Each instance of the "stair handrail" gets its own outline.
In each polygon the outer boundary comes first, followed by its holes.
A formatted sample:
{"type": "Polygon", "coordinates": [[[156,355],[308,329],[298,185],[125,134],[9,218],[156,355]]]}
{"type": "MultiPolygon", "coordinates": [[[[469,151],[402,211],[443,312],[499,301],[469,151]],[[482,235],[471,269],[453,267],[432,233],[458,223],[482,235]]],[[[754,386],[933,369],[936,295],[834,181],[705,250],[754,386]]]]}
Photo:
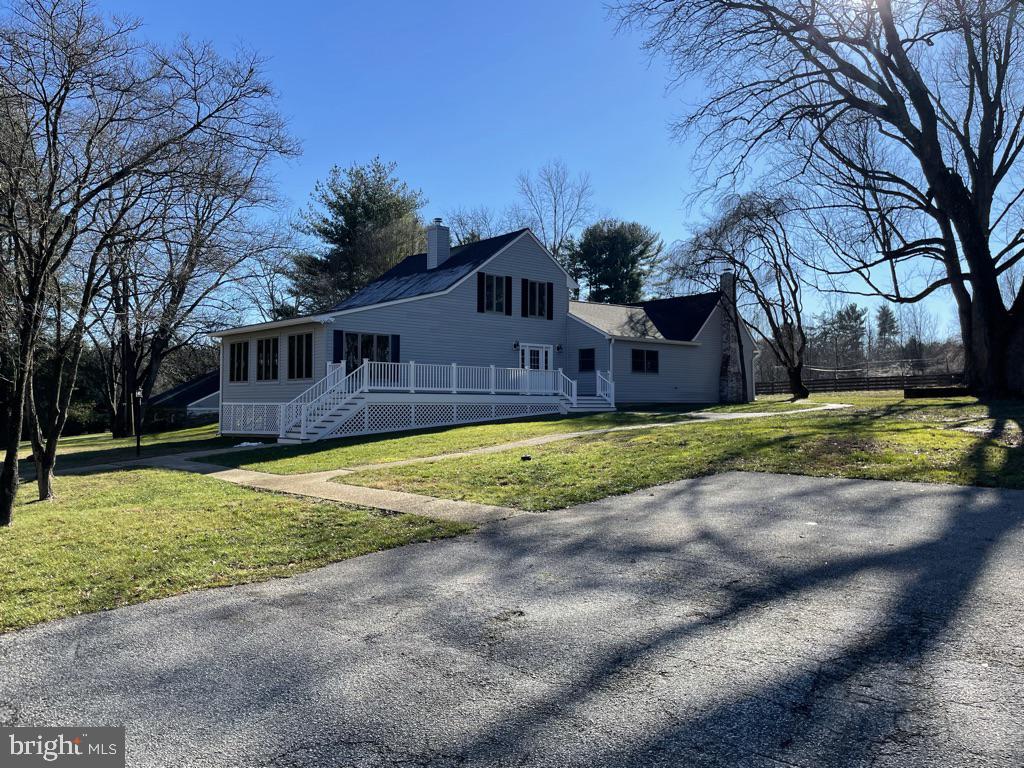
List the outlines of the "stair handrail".
{"type": "Polygon", "coordinates": [[[607,371],[607,377],[603,371],[596,371],[597,387],[597,394],[604,399],[611,405],[615,406],[615,387],[614,382],[611,377],[611,371],[607,371]]]}
{"type": "Polygon", "coordinates": [[[367,391],[368,387],[368,366],[365,360],[362,365],[347,376],[333,388],[329,389],[314,400],[302,406],[300,435],[303,440],[307,436],[309,425],[317,420],[324,413],[343,408],[358,395],[367,391]]]}
{"type": "Polygon", "coordinates": [[[569,400],[572,406],[575,407],[577,403],[577,381],[565,375],[562,369],[558,369],[558,394],[562,397],[569,400]]]}
{"type": "Polygon", "coordinates": [[[357,374],[363,376],[363,364],[350,374],[345,374],[345,365],[339,365],[328,372],[328,374],[287,403],[283,404],[280,423],[280,435],[284,436],[287,431],[298,424],[302,425],[302,435],[305,436],[305,427],[308,422],[308,414],[313,407],[336,393],[347,391],[350,380],[357,374]]]}

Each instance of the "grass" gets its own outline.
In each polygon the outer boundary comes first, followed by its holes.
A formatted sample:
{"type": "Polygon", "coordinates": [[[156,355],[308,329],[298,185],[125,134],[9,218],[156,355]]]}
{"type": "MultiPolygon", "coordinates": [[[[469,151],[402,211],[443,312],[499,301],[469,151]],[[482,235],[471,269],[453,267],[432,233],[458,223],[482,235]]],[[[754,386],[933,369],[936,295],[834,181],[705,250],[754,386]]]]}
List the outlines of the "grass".
{"type": "Polygon", "coordinates": [[[695,411],[788,410],[807,406],[802,404],[795,404],[780,397],[737,406],[651,408],[576,416],[559,416],[417,431],[386,435],[366,436],[263,449],[258,452],[241,451],[202,457],[203,461],[229,467],[279,474],[290,474],[316,472],[363,465],[387,463],[406,459],[441,455],[490,446],[556,433],[595,430],[625,425],[682,421],[695,411]]]}
{"type": "Polygon", "coordinates": [[[1024,403],[981,403],[972,398],[905,400],[897,393],[824,394],[819,399],[852,403],[849,410],[742,421],[679,424],[655,429],[595,435],[530,449],[531,461],[522,461],[521,450],[362,472],[345,476],[343,482],[533,510],[548,510],[628,492],[679,479],[730,470],[738,470],[1024,488],[1024,450],[1021,427],[1024,422],[1024,403]]]}
{"type": "Polygon", "coordinates": [[[258,581],[289,575],[365,553],[465,532],[469,526],[408,515],[383,516],[372,512],[247,489],[202,476],[154,469],[135,470],[56,478],[57,501],[31,503],[32,493],[20,493],[12,527],[0,530],[0,633],[61,617],[122,606],[199,589],[258,581]]]}
{"type": "MultiPolygon", "coordinates": [[[[88,464],[98,464],[135,459],[135,437],[113,438],[110,433],[95,433],[60,438],[58,452],[58,468],[88,464]]],[[[217,432],[217,423],[203,425],[142,435],[143,457],[161,455],[207,448],[211,449],[230,446],[241,442],[239,437],[218,437],[217,432]]],[[[30,465],[31,446],[27,443],[22,443],[22,465],[30,465]]]]}

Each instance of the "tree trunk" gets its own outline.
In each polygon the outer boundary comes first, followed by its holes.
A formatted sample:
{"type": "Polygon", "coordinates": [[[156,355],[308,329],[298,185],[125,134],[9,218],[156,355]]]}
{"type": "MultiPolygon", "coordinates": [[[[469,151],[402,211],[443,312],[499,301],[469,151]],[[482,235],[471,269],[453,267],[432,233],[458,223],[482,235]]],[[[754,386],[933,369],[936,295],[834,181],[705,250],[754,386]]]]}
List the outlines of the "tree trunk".
{"type": "Polygon", "coordinates": [[[55,462],[55,450],[45,449],[35,454],[35,465],[37,476],[36,480],[38,491],[38,497],[40,501],[52,500],[55,496],[53,488],[53,478],[55,462]]]}
{"type": "Polygon", "coordinates": [[[787,368],[787,373],[789,380],[790,387],[794,400],[807,399],[810,393],[806,386],[802,380],[802,363],[787,368]]]}
{"type": "Polygon", "coordinates": [[[24,411],[27,387],[27,366],[22,358],[16,374],[11,401],[8,405],[9,429],[7,436],[3,466],[0,472],[0,526],[9,526],[13,519],[13,507],[19,486],[19,473],[18,458],[21,435],[24,423],[24,411]]]}
{"type": "Polygon", "coordinates": [[[1000,296],[976,290],[973,297],[972,328],[971,346],[965,351],[970,358],[967,383],[972,392],[981,397],[1024,397],[1024,321],[1011,315],[1004,307],[1000,296]]]}
{"type": "Polygon", "coordinates": [[[1016,318],[1011,331],[1008,335],[1007,352],[1007,378],[1008,392],[1018,397],[1024,397],[1024,316],[1016,318]]]}

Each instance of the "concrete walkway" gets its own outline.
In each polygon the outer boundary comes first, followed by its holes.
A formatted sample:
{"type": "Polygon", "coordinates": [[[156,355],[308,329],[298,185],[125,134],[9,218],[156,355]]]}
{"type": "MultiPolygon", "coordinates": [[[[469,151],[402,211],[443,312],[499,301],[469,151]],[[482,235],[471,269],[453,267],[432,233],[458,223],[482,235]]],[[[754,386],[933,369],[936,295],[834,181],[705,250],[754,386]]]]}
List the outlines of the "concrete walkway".
{"type": "Polygon", "coordinates": [[[847,404],[829,404],[787,411],[707,412],[684,414],[677,420],[551,434],[458,452],[374,464],[358,465],[318,472],[283,475],[222,466],[199,460],[212,456],[246,450],[258,451],[276,445],[270,444],[191,451],[114,463],[68,469],[66,474],[106,471],[146,466],[198,473],[243,486],[397,513],[407,513],[442,519],[480,524],[524,514],[522,510],[340,483],[334,478],[359,472],[523,449],[586,436],[677,426],[696,421],[724,421],[782,416],[845,409],[847,404]]]}

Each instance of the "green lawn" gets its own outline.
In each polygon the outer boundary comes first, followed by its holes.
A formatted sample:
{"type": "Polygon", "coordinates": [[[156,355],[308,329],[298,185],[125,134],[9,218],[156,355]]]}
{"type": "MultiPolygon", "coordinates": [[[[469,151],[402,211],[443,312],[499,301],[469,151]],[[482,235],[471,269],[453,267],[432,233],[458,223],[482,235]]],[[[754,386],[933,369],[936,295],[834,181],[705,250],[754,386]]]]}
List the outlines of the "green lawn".
{"type": "Polygon", "coordinates": [[[33,503],[30,487],[20,494],[11,528],[0,528],[0,633],[60,617],[111,608],[198,589],[256,581],[293,574],[336,561],[374,551],[461,533],[470,527],[408,515],[386,516],[367,511],[246,489],[204,476],[152,469],[143,469],[56,478],[57,501],[33,503]]]}
{"type": "Polygon", "coordinates": [[[742,470],[1024,488],[1024,452],[1021,429],[1024,419],[1024,402],[982,404],[972,398],[905,400],[897,393],[821,394],[820,400],[852,403],[850,410],[714,423],[688,423],[655,429],[595,435],[530,449],[369,471],[344,476],[343,482],[535,510],[559,508],[678,479],[730,470],[742,470]],[[528,452],[533,460],[524,462],[520,455],[528,452]]]}
{"type": "MultiPolygon", "coordinates": [[[[108,432],[82,435],[65,437],[60,440],[58,454],[58,473],[60,468],[135,459],[135,438],[113,438],[108,432]]],[[[142,457],[204,449],[210,449],[230,446],[242,441],[237,437],[218,437],[217,432],[217,423],[142,435],[142,457]]],[[[30,466],[31,445],[22,443],[22,464],[30,466]]]]}
{"type": "Polygon", "coordinates": [[[778,397],[738,406],[684,407],[669,409],[643,409],[576,416],[559,416],[398,433],[329,440],[310,444],[281,446],[253,452],[242,451],[202,457],[203,461],[230,467],[279,474],[290,474],[314,472],[452,453],[556,433],[594,430],[626,425],[683,421],[696,411],[789,410],[808,406],[778,397]]]}

